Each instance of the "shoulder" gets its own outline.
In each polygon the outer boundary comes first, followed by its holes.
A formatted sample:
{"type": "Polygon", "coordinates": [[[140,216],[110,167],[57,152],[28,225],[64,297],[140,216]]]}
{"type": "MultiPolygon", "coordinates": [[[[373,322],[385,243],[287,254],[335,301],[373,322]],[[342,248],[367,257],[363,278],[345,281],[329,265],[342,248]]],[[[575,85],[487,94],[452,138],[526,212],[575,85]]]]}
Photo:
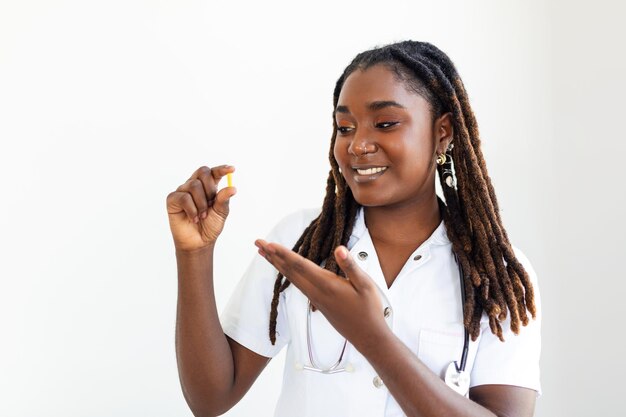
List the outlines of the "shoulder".
{"type": "Polygon", "coordinates": [[[529,280],[532,286],[532,290],[537,316],[536,321],[541,322],[541,299],[540,290],[537,273],[532,263],[524,252],[519,248],[514,245],[511,245],[514,252],[516,258],[522,265],[524,269],[528,275],[529,280]]]}
{"type": "Polygon", "coordinates": [[[275,241],[286,246],[293,246],[298,239],[313,220],[317,218],[321,212],[321,207],[315,208],[308,208],[297,210],[286,215],[276,223],[266,238],[271,241],[275,241]]]}

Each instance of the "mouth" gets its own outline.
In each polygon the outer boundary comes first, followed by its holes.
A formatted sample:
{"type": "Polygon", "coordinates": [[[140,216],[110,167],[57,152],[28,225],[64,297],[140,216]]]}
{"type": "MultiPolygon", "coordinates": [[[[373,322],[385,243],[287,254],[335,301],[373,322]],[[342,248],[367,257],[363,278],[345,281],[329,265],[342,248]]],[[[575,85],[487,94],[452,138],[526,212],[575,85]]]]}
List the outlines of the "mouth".
{"type": "Polygon", "coordinates": [[[355,174],[353,177],[356,183],[363,183],[370,182],[375,180],[381,176],[387,171],[388,167],[386,166],[371,166],[367,167],[352,167],[355,174]]]}

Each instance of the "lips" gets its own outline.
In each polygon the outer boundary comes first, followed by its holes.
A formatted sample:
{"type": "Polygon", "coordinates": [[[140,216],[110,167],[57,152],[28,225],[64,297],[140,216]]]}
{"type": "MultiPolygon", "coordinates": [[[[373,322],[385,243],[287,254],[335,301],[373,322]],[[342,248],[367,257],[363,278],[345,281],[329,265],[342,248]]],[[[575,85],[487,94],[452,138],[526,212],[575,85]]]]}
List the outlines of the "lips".
{"type": "Polygon", "coordinates": [[[375,180],[381,176],[387,171],[388,167],[386,166],[371,166],[353,166],[352,168],[355,174],[353,177],[354,181],[358,183],[363,183],[370,182],[375,180]]]}
{"type": "Polygon", "coordinates": [[[387,169],[387,167],[374,167],[365,169],[354,168],[356,172],[360,175],[370,175],[381,172],[387,169]]]}

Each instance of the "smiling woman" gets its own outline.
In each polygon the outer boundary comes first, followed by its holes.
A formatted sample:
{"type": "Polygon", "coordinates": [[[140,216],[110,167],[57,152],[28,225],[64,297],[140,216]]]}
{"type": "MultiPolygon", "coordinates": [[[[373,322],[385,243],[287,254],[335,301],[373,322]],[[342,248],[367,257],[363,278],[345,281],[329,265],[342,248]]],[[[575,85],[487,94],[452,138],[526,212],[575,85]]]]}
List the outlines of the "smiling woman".
{"type": "MultiPolygon", "coordinates": [[[[434,196],[434,183],[436,143],[433,139],[433,124],[429,102],[421,96],[410,91],[387,66],[380,64],[367,69],[354,71],[346,80],[340,94],[336,111],[337,136],[334,148],[334,156],[355,199],[363,206],[375,206],[400,204],[407,199],[421,198],[429,185],[434,196]]],[[[445,149],[452,138],[449,114],[445,114],[443,121],[436,121],[447,131],[440,146],[445,149]]]]}
{"type": "Polygon", "coordinates": [[[196,415],[219,415],[241,399],[270,359],[287,346],[287,357],[282,394],[276,409],[276,416],[346,416],[534,415],[535,397],[539,395],[540,303],[536,274],[526,256],[510,243],[500,217],[497,200],[481,152],[477,125],[461,80],[451,60],[434,45],[424,42],[404,41],[360,53],[339,77],[334,92],[334,130],[330,143],[330,169],[323,206],[318,210],[305,210],[284,218],[266,239],[256,241],[261,257],[254,259],[238,285],[222,315],[218,318],[213,290],[213,248],[228,215],[228,201],[235,193],[233,186],[217,190],[220,179],[234,171],[233,166],[201,167],[167,199],[170,225],[177,251],[179,275],[179,304],[177,322],[177,354],[182,386],[188,403],[196,415]],[[444,192],[444,200],[435,193],[437,172],[444,192]]]}

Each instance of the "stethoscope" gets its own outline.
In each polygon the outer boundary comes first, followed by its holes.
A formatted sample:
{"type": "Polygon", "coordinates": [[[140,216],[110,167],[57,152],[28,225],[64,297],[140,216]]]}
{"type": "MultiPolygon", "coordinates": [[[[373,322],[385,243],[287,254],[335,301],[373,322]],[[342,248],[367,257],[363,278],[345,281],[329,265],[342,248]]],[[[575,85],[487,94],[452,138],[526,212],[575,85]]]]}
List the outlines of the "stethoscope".
{"type": "MultiPolygon", "coordinates": [[[[458,393],[464,396],[468,396],[470,381],[470,376],[466,370],[467,359],[469,347],[469,331],[464,327],[464,343],[462,352],[460,362],[454,361],[449,364],[446,370],[444,380],[448,386],[458,393]]],[[[347,338],[344,342],[338,359],[334,364],[329,367],[325,368],[318,366],[314,357],[312,343],[313,336],[312,334],[311,323],[312,305],[308,300],[307,313],[307,329],[306,333],[309,361],[309,365],[296,364],[297,369],[313,371],[323,374],[333,374],[341,372],[354,372],[354,367],[349,363],[344,366],[341,366],[347,347],[347,338]]],[[[463,270],[461,265],[455,253],[453,252],[454,257],[459,269],[462,307],[464,307],[465,297],[465,290],[463,270]]]]}
{"type": "MultiPolygon", "coordinates": [[[[464,396],[468,396],[470,381],[470,376],[466,370],[467,359],[469,347],[469,333],[466,327],[464,325],[464,343],[461,356],[460,364],[456,361],[451,362],[447,367],[444,379],[446,384],[458,393],[464,396]]],[[[455,253],[453,252],[454,257],[459,269],[461,296],[461,303],[462,311],[464,311],[465,299],[465,289],[463,269],[455,253]]]]}

